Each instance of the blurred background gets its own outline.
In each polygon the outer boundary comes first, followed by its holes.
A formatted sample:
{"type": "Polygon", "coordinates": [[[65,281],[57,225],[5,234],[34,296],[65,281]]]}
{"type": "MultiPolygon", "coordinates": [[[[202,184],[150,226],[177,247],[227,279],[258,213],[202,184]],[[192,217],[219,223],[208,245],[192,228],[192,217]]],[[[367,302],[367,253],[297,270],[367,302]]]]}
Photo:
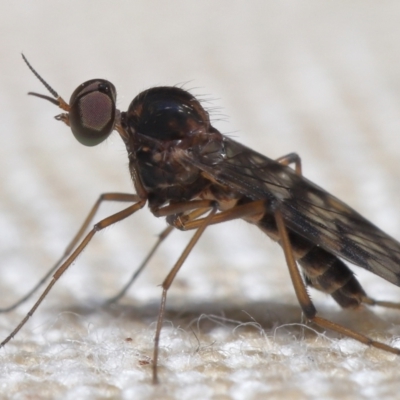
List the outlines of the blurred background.
{"type": "MultiPolygon", "coordinates": [[[[0,189],[0,307],[9,305],[28,291],[59,257],[101,192],[132,192],[125,148],[116,133],[96,148],[85,148],[76,141],[67,128],[52,118],[60,112],[50,103],[26,95],[29,90],[48,94],[22,61],[21,51],[41,75],[66,101],[80,83],[97,77],[111,80],[118,90],[118,108],[124,112],[138,92],[157,85],[179,85],[204,99],[218,130],[273,159],[294,151],[302,157],[304,175],[346,202],[396,238],[400,238],[400,134],[400,4],[395,1],[280,1],[180,1],[84,2],[74,1],[0,1],[0,189]]],[[[398,376],[391,357],[344,340],[338,351],[335,334],[326,339],[291,328],[274,330],[279,324],[300,322],[301,317],[280,248],[253,227],[239,220],[210,228],[183,267],[171,289],[162,358],[162,380],[170,398],[205,398],[219,395],[235,398],[257,398],[260,394],[285,398],[337,398],[339,389],[343,398],[376,398],[378,382],[380,399],[390,395],[398,376]],[[238,335],[235,329],[249,320],[255,330],[238,335]],[[305,382],[320,382],[318,397],[305,382]],[[207,329],[201,329],[200,315],[208,321],[207,329]]],[[[152,337],[160,293],[159,286],[187,242],[190,234],[176,232],[166,241],[145,272],[119,305],[105,309],[101,303],[121,289],[166,224],[146,210],[100,233],[61,280],[29,324],[2,353],[1,381],[8,394],[35,392],[38,397],[73,396],[81,398],[132,396],[151,398],[160,394],[150,384],[150,369],[144,361],[152,357],[152,337]],[[123,339],[130,336],[134,343],[129,347],[123,339]],[[43,379],[49,383],[44,392],[43,379]]],[[[328,297],[312,292],[318,307],[335,320],[388,340],[397,333],[398,317],[378,309],[374,315],[342,313],[328,297]]],[[[400,290],[357,268],[356,273],[372,296],[396,301],[400,290]]],[[[5,337],[29,308],[27,303],[9,315],[0,315],[0,332],[5,337]]],[[[104,205],[97,219],[121,209],[117,203],[104,205]]]]}

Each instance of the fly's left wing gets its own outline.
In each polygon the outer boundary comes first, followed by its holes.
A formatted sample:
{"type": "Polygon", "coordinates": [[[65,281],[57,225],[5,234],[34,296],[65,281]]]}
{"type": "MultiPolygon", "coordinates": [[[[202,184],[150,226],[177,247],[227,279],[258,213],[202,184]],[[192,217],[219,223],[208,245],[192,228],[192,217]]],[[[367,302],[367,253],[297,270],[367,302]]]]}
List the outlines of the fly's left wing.
{"type": "Polygon", "coordinates": [[[380,276],[396,285],[400,286],[400,243],[385,233],[347,205],[307,179],[296,174],[292,168],[284,166],[224,136],[221,144],[211,143],[204,146],[196,146],[179,154],[182,161],[198,168],[225,185],[255,200],[266,199],[272,208],[279,207],[288,228],[339,257],[347,260],[380,276]]]}

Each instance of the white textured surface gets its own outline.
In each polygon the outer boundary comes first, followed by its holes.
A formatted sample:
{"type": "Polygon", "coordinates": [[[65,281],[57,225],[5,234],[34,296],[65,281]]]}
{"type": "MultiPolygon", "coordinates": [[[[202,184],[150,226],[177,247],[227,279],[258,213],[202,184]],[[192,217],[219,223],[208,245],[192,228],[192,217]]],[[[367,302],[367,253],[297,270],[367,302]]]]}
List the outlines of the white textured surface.
{"type": "MultiPolygon", "coordinates": [[[[118,89],[118,107],[124,111],[134,96],[147,87],[185,82],[194,94],[206,94],[229,120],[217,122],[217,127],[249,146],[273,158],[296,150],[302,157],[305,175],[341,198],[396,237],[400,238],[400,24],[399,1],[323,1],[211,1],[95,2],[67,1],[1,2],[0,147],[0,301],[5,307],[26,292],[58,257],[100,192],[131,190],[124,147],[116,134],[98,148],[81,147],[64,126],[51,119],[58,112],[51,104],[26,96],[28,90],[45,92],[19,57],[22,50],[37,70],[66,100],[79,83],[97,76],[111,80],[118,89]]],[[[165,224],[146,211],[101,233],[56,286],[36,314],[15,339],[0,352],[0,398],[50,398],[83,399],[104,398],[257,399],[267,395],[272,399],[392,399],[399,393],[399,359],[335,335],[318,333],[300,324],[301,317],[281,251],[253,227],[238,221],[210,229],[184,266],[170,292],[167,320],[162,335],[160,363],[161,386],[150,385],[152,342],[162,279],[179,255],[190,234],[174,233],[124,300],[112,308],[102,307],[102,301],[119,290],[165,224]]],[[[320,314],[392,344],[399,334],[400,314],[383,310],[352,312],[339,310],[328,297],[312,292],[320,314]]],[[[357,268],[357,274],[369,293],[379,298],[399,300],[400,290],[357,268]]],[[[0,317],[0,334],[4,338],[28,310],[28,303],[16,311],[0,317]]],[[[119,208],[106,205],[101,216],[119,208]]]]}

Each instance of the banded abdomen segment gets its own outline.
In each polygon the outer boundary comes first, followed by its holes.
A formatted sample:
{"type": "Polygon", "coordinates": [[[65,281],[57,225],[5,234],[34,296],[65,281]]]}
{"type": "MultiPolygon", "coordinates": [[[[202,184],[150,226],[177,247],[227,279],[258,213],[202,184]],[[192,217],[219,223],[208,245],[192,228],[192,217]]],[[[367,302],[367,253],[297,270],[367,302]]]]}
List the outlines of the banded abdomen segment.
{"type": "MultiPolygon", "coordinates": [[[[306,284],[331,295],[336,302],[343,308],[354,308],[358,307],[366,296],[366,294],[353,273],[342,260],[297,234],[288,230],[289,237],[292,247],[295,259],[301,267],[306,284]]],[[[257,223],[257,226],[272,239],[280,243],[278,232],[273,214],[266,213],[257,223]]]]}

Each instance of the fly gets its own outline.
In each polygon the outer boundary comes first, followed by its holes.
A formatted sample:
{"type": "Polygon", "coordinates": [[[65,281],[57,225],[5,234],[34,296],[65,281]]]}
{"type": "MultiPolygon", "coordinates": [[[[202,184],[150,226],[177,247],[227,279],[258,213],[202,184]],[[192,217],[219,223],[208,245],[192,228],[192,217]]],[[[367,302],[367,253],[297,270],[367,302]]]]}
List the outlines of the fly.
{"type": "Polygon", "coordinates": [[[155,335],[153,362],[153,382],[158,382],[157,372],[159,343],[168,291],[184,261],[208,226],[240,218],[258,227],[282,247],[298,301],[306,319],[320,326],[374,347],[399,355],[400,350],[319,316],[307,290],[307,285],[329,294],[342,308],[355,308],[363,304],[399,308],[399,304],[374,299],[368,296],[343,259],[364,268],[400,287],[400,244],[343,202],[302,176],[301,159],[295,152],[273,160],[223,135],[211,125],[208,114],[197,99],[185,90],[175,87],[157,87],[146,90],[134,98],[126,113],[116,109],[116,89],[112,83],[101,79],[90,80],[78,86],[67,103],[42,79],[23,56],[24,61],[53,97],[35,93],[29,94],[48,100],[64,111],[55,118],[69,126],[76,139],[85,146],[94,146],[103,141],[115,130],[119,133],[127,149],[130,172],[137,194],[105,193],[100,196],[78,232],[59,261],[48,273],[23,299],[1,311],[9,311],[26,300],[53,274],[51,281],[27,315],[0,345],[4,345],[13,338],[32,315],[57,281],[88,244],[97,232],[130,216],[147,205],[155,217],[166,217],[169,226],[161,235],[150,253],[128,283],[114,300],[119,299],[143,269],[149,259],[162,241],[174,228],[182,230],[196,230],[192,238],[162,284],[162,294],[155,335]],[[100,205],[103,201],[117,201],[131,203],[128,207],[100,221],[84,236],[100,205]]]}

